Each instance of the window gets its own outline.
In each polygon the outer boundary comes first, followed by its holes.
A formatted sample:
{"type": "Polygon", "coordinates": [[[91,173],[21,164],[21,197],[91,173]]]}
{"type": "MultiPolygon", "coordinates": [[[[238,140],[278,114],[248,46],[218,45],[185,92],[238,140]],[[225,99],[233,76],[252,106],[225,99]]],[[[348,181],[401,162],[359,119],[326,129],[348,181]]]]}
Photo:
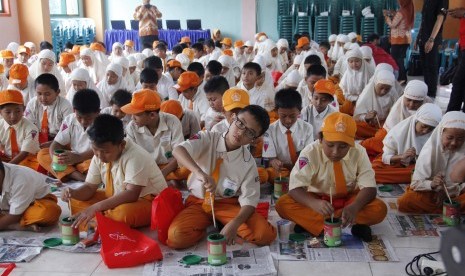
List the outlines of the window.
{"type": "Polygon", "coordinates": [[[50,15],[53,17],[72,17],[81,16],[82,14],[82,0],[49,0],[50,15]]]}
{"type": "Polygon", "coordinates": [[[10,0],[0,0],[0,16],[10,16],[9,1],[10,0]]]}

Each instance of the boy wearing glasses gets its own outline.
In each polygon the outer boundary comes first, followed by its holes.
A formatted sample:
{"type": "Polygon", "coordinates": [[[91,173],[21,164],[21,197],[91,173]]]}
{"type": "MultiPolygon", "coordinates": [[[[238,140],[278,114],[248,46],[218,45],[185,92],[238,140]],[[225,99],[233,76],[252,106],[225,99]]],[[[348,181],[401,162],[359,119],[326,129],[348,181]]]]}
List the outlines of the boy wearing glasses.
{"type": "Polygon", "coordinates": [[[246,147],[265,132],[269,126],[269,118],[265,109],[256,105],[249,105],[237,113],[227,133],[207,132],[201,132],[190,139],[182,143],[174,149],[173,154],[179,164],[190,170],[192,174],[188,180],[187,185],[191,193],[185,203],[186,208],[178,214],[169,228],[167,244],[172,248],[178,249],[191,247],[205,236],[207,227],[213,224],[213,209],[216,220],[224,226],[221,232],[226,238],[228,244],[232,244],[237,235],[248,242],[261,246],[270,244],[276,237],[276,230],[264,217],[255,212],[255,208],[258,203],[260,194],[260,187],[255,160],[246,147]]]}
{"type": "Polygon", "coordinates": [[[270,159],[269,166],[267,169],[269,177],[268,181],[273,184],[276,177],[288,177],[292,168],[296,162],[300,151],[314,140],[313,135],[313,126],[299,118],[302,108],[302,99],[298,91],[291,89],[283,89],[277,92],[274,99],[279,120],[270,125],[269,129],[264,135],[263,142],[262,157],[270,159]]]}

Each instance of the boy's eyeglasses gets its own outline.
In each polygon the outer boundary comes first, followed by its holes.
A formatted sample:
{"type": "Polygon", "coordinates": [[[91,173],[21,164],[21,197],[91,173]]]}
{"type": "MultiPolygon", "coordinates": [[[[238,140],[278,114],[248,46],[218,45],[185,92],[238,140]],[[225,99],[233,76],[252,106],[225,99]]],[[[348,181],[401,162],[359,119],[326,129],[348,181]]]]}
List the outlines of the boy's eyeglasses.
{"type": "Polygon", "coordinates": [[[235,125],[241,130],[245,130],[244,132],[247,138],[248,137],[250,139],[255,139],[256,137],[255,132],[249,128],[247,128],[243,122],[238,118],[235,118],[235,125]]]}

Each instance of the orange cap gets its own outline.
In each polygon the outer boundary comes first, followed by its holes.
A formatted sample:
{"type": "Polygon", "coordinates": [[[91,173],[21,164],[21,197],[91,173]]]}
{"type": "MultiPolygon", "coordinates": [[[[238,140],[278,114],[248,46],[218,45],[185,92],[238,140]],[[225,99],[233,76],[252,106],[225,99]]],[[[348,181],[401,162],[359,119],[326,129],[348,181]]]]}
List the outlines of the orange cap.
{"type": "Polygon", "coordinates": [[[334,84],[331,80],[322,79],[318,81],[317,81],[314,86],[314,91],[319,94],[328,94],[332,96],[334,96],[336,91],[336,87],[334,84]]]}
{"type": "Polygon", "coordinates": [[[0,51],[0,58],[7,59],[14,58],[14,55],[12,51],[8,50],[4,50],[0,51]]]}
{"type": "Polygon", "coordinates": [[[71,53],[75,55],[80,53],[80,48],[82,47],[78,45],[74,45],[71,51],[71,53]]]}
{"type": "Polygon", "coordinates": [[[134,42],[131,40],[126,40],[124,44],[124,45],[132,47],[134,47],[134,42]]]}
{"type": "Polygon", "coordinates": [[[190,37],[186,36],[185,36],[181,38],[180,43],[191,43],[191,41],[190,37]]]}
{"type": "Polygon", "coordinates": [[[195,57],[194,55],[195,55],[194,51],[190,48],[187,48],[183,49],[182,53],[186,55],[192,63],[192,61],[193,61],[195,57]]]}
{"type": "Polygon", "coordinates": [[[199,77],[196,73],[191,71],[187,71],[187,72],[182,73],[179,78],[176,85],[174,87],[178,92],[182,92],[189,88],[196,87],[200,85],[201,81],[199,77]]]}
{"type": "Polygon", "coordinates": [[[64,52],[60,54],[60,57],[58,65],[62,67],[68,66],[71,63],[75,61],[75,57],[72,53],[64,52]]]}
{"type": "Polygon", "coordinates": [[[236,108],[244,108],[249,105],[250,105],[250,98],[248,92],[242,89],[236,88],[231,88],[227,90],[226,90],[222,98],[223,107],[225,111],[230,111],[236,108]]]}
{"type": "Polygon", "coordinates": [[[232,39],[227,37],[226,37],[219,43],[224,44],[228,46],[232,46],[233,42],[232,44],[232,39]]]}
{"type": "Polygon", "coordinates": [[[94,51],[99,51],[105,53],[106,53],[106,51],[105,47],[101,44],[97,42],[95,42],[90,45],[90,49],[94,51]]]}
{"type": "Polygon", "coordinates": [[[27,66],[22,64],[13,64],[9,72],[9,83],[12,84],[24,84],[28,81],[27,80],[29,74],[29,71],[27,66]]]}
{"type": "Polygon", "coordinates": [[[181,120],[181,119],[183,115],[183,110],[181,105],[179,101],[175,100],[168,100],[161,103],[160,111],[174,115],[179,119],[181,120]]]}
{"type": "Polygon", "coordinates": [[[233,51],[231,49],[227,49],[222,52],[224,56],[225,55],[230,56],[232,57],[233,55],[233,51]]]}
{"type": "Polygon", "coordinates": [[[178,60],[172,59],[171,60],[167,62],[168,69],[169,68],[175,68],[177,67],[182,69],[182,65],[178,60]]]}
{"type": "Polygon", "coordinates": [[[156,111],[160,109],[161,99],[157,92],[149,89],[144,89],[139,91],[138,91],[133,94],[131,102],[121,107],[122,111],[127,114],[136,114],[141,113],[147,111],[156,111]]]}
{"type": "Polygon", "coordinates": [[[19,47],[17,51],[18,54],[23,53],[25,53],[29,55],[31,54],[31,52],[30,48],[27,47],[23,45],[19,46],[19,47]]]}
{"type": "Polygon", "coordinates": [[[0,92],[0,105],[11,104],[25,105],[24,104],[24,102],[23,97],[20,91],[14,90],[5,90],[0,92]]]}
{"type": "Polygon", "coordinates": [[[298,39],[298,44],[297,42],[296,48],[301,48],[306,45],[309,44],[310,44],[310,40],[306,37],[302,37],[298,39]]]}
{"type": "Polygon", "coordinates": [[[240,48],[244,46],[244,42],[241,40],[237,40],[236,42],[235,40],[234,47],[236,48],[240,48]]]}
{"type": "Polygon", "coordinates": [[[328,141],[333,142],[344,142],[348,144],[353,147],[355,140],[355,136],[357,128],[356,123],[352,116],[340,112],[332,113],[326,117],[322,125],[321,130],[323,133],[323,138],[328,141]]]}

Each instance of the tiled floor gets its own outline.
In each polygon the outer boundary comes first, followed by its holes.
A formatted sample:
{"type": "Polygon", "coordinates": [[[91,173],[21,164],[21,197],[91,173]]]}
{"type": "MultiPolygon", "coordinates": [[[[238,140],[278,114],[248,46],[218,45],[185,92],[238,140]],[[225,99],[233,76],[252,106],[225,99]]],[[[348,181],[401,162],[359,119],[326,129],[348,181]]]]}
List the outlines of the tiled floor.
{"type": "MultiPolygon", "coordinates": [[[[440,238],[424,238],[396,237],[387,220],[384,222],[373,227],[373,233],[387,236],[397,255],[401,261],[393,263],[358,263],[336,262],[316,262],[294,261],[276,261],[276,267],[279,275],[332,275],[357,276],[372,275],[376,276],[401,275],[405,275],[404,268],[407,263],[416,255],[435,251],[439,250],[440,238]]],[[[13,270],[11,275],[34,276],[85,276],[122,275],[129,276],[142,274],[143,266],[127,269],[108,269],[102,261],[99,254],[76,254],[57,251],[49,249],[45,249],[41,254],[30,262],[17,264],[17,268],[13,270]]],[[[447,106],[450,90],[443,88],[439,90],[436,101],[444,111],[447,106]]],[[[21,232],[2,232],[0,237],[42,235],[40,234],[21,232]]],[[[61,202],[63,212],[62,216],[66,216],[68,213],[67,205],[61,202]]],[[[48,230],[47,234],[59,233],[58,226],[48,230]]],[[[145,229],[145,233],[149,235],[154,235],[145,229]]]]}

